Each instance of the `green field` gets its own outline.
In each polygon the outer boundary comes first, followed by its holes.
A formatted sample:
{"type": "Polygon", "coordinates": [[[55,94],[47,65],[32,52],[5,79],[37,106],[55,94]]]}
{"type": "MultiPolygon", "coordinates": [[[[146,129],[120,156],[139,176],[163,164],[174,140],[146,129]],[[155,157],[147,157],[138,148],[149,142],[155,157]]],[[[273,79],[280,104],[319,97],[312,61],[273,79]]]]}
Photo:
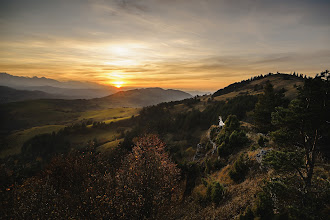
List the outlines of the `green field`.
{"type": "MultiPolygon", "coordinates": [[[[55,132],[66,126],[74,123],[78,123],[83,120],[91,120],[99,122],[104,122],[108,124],[112,122],[128,119],[139,114],[140,108],[111,108],[98,110],[78,111],[79,108],[72,108],[68,109],[63,106],[63,109],[54,106],[55,103],[44,102],[43,100],[37,100],[39,101],[14,103],[8,106],[11,115],[16,116],[15,118],[26,125],[27,128],[19,131],[14,131],[4,139],[5,146],[1,146],[0,151],[0,159],[9,155],[19,154],[24,143],[31,138],[39,134],[42,134],[55,132]]],[[[87,127],[88,132],[81,134],[73,134],[69,136],[69,141],[75,146],[83,146],[87,144],[87,142],[92,140],[97,139],[99,143],[109,142],[117,139],[120,134],[114,129],[102,129],[92,128],[91,125],[87,127]]]]}
{"type": "Polygon", "coordinates": [[[86,145],[89,142],[87,141],[91,141],[95,139],[98,141],[96,142],[103,143],[108,142],[114,140],[120,136],[120,132],[119,134],[115,129],[103,129],[91,128],[87,128],[88,130],[88,132],[80,134],[74,134],[70,135],[70,141],[73,145],[80,146],[86,145]]]}
{"type": "Polygon", "coordinates": [[[0,157],[4,157],[6,156],[20,153],[21,149],[21,148],[26,141],[35,136],[39,134],[42,134],[55,132],[65,127],[64,125],[47,125],[45,126],[33,127],[25,130],[16,132],[10,135],[6,138],[6,143],[7,141],[8,145],[0,154],[0,157]]]}
{"type": "Polygon", "coordinates": [[[114,122],[120,120],[127,119],[135,115],[135,116],[139,114],[139,108],[108,108],[110,109],[98,110],[97,110],[82,112],[79,118],[78,117],[78,121],[86,119],[91,119],[94,121],[101,121],[107,123],[114,122]]]}
{"type": "Polygon", "coordinates": [[[98,151],[103,152],[107,152],[112,150],[116,147],[117,147],[119,143],[123,141],[125,139],[121,138],[123,139],[117,139],[113,141],[108,142],[100,146],[99,145],[98,151]]]}

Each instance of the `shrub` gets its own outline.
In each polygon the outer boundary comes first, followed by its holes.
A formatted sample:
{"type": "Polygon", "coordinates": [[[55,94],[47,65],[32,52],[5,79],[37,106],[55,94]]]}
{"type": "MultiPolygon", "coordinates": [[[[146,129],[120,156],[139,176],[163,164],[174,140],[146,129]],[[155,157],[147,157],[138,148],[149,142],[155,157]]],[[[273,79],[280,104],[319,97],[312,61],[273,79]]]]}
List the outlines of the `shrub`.
{"type": "Polygon", "coordinates": [[[216,159],[207,159],[205,162],[205,174],[208,174],[213,171],[219,170],[225,166],[225,164],[222,160],[216,159]]]}
{"type": "Polygon", "coordinates": [[[235,149],[238,149],[244,146],[248,141],[245,132],[240,129],[240,124],[236,116],[232,115],[230,115],[225,122],[225,126],[224,127],[217,136],[216,141],[219,145],[218,150],[218,155],[221,156],[227,156],[231,154],[235,149]]]}
{"type": "Polygon", "coordinates": [[[244,132],[243,131],[239,131],[239,133],[236,129],[234,132],[233,131],[229,138],[229,144],[231,147],[232,148],[239,148],[243,146],[247,142],[247,138],[244,132]]]}
{"type": "Polygon", "coordinates": [[[249,170],[249,165],[250,161],[247,155],[245,154],[241,154],[240,156],[235,162],[232,170],[230,170],[229,174],[230,178],[236,182],[242,182],[245,178],[245,177],[249,170]]]}
{"type": "Polygon", "coordinates": [[[260,216],[260,219],[270,219],[272,218],[274,214],[273,209],[273,202],[270,195],[267,193],[263,191],[258,194],[256,203],[253,210],[255,215],[258,216],[260,216]]]}
{"type": "Polygon", "coordinates": [[[223,185],[216,181],[213,182],[208,184],[206,192],[206,199],[209,201],[211,201],[216,204],[220,204],[218,203],[222,200],[224,193],[225,189],[223,185]]]}
{"type": "Polygon", "coordinates": [[[211,125],[210,132],[210,138],[213,140],[216,136],[217,132],[218,133],[220,129],[218,126],[214,125],[212,127],[211,125]]]}
{"type": "Polygon", "coordinates": [[[264,140],[263,136],[260,136],[258,140],[258,144],[261,148],[265,147],[265,138],[264,140]]]}
{"type": "Polygon", "coordinates": [[[250,206],[248,206],[245,211],[243,215],[242,213],[239,217],[239,220],[254,220],[255,217],[253,212],[250,206]]]}
{"type": "Polygon", "coordinates": [[[224,192],[224,188],[219,182],[215,182],[213,185],[213,187],[211,193],[211,198],[212,202],[216,203],[217,205],[222,200],[224,192]]]}

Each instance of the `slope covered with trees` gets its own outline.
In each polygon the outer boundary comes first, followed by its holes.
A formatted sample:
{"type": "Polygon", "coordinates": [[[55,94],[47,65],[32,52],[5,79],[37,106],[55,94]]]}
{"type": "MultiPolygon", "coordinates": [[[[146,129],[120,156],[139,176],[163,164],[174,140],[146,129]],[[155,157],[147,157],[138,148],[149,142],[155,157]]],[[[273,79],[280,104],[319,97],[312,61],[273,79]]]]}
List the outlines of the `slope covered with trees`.
{"type": "Polygon", "coordinates": [[[55,133],[36,136],[25,143],[21,154],[2,159],[0,169],[1,181],[1,207],[4,218],[24,219],[35,218],[77,218],[136,219],[328,219],[330,190],[329,180],[329,109],[329,72],[326,71],[314,78],[304,79],[302,83],[297,85],[295,80],[290,81],[296,95],[288,97],[278,85],[283,84],[288,89],[290,84],[277,81],[275,86],[266,78],[274,75],[262,77],[263,83],[258,83],[261,87],[255,95],[243,93],[233,98],[220,100],[210,96],[204,96],[145,107],[135,117],[111,123],[97,122],[68,126],[55,133]],[[105,149],[100,138],[91,138],[85,146],[76,146],[72,144],[77,135],[82,138],[95,131],[111,131],[116,129],[120,144],[105,149]],[[225,125],[221,128],[217,127],[219,114],[224,120],[225,125]]]}

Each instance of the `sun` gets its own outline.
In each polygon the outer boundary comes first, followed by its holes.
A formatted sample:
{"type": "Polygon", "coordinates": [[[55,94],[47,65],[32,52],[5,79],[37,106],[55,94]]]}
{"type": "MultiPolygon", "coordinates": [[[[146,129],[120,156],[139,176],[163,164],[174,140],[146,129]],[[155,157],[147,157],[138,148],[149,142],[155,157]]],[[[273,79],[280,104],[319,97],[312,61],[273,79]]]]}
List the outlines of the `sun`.
{"type": "Polygon", "coordinates": [[[125,83],[121,81],[119,82],[114,82],[112,83],[115,87],[119,89],[120,88],[124,85],[122,84],[126,84],[125,83]]]}

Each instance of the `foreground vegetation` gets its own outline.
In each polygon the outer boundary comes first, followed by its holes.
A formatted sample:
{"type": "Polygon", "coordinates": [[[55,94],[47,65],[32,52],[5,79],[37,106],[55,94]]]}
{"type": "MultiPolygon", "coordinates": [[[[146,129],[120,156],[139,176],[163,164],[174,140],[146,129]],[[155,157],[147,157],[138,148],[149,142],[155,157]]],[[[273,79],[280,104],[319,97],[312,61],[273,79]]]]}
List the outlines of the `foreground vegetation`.
{"type": "Polygon", "coordinates": [[[329,72],[325,71],[314,78],[279,74],[260,77],[235,84],[210,96],[198,97],[181,101],[165,103],[144,108],[134,117],[125,116],[123,120],[104,123],[107,110],[103,112],[88,112],[88,116],[98,117],[99,121],[83,121],[51,133],[37,135],[25,141],[20,154],[2,159],[0,172],[1,178],[1,206],[3,218],[24,219],[47,218],[69,218],[78,219],[95,218],[118,219],[327,219],[330,210],[329,157],[329,111],[330,100],[329,93],[329,72]],[[222,129],[216,126],[219,114],[225,119],[225,125],[222,129]],[[241,94],[229,99],[219,98],[233,93],[237,94],[241,94]],[[286,84],[284,89],[279,86],[286,84]]]}

